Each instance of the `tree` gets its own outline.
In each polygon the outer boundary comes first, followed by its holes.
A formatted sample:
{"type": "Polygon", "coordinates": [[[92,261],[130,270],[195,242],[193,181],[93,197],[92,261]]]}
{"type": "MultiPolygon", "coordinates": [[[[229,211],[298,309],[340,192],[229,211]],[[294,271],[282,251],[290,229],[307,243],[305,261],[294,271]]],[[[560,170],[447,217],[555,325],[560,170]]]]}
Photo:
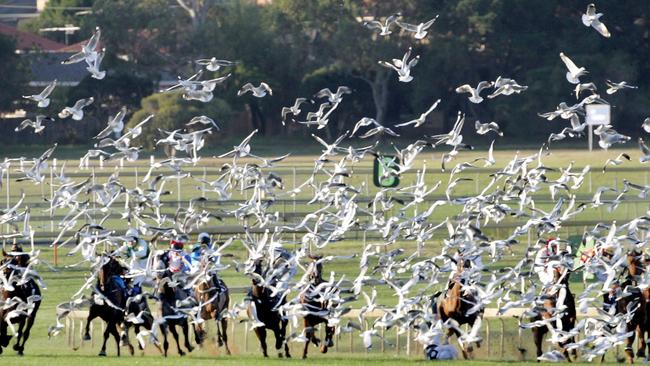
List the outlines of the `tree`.
{"type": "Polygon", "coordinates": [[[19,55],[15,53],[16,45],[14,40],[3,35],[0,35],[0,75],[3,75],[0,79],[0,111],[6,111],[12,108],[12,102],[20,98],[23,92],[28,76],[29,72],[22,61],[19,55]]]}
{"type": "MultiPolygon", "coordinates": [[[[150,149],[155,148],[155,141],[161,138],[158,128],[170,131],[178,129],[182,130],[186,128],[185,124],[190,121],[193,117],[200,115],[205,115],[213,119],[219,124],[222,129],[226,128],[226,124],[231,115],[231,109],[225,101],[217,98],[208,103],[194,102],[196,101],[189,102],[182,99],[180,91],[171,93],[158,93],[149,96],[141,100],[141,108],[132,115],[126,127],[131,127],[145,119],[148,115],[153,114],[155,115],[151,122],[147,123],[144,127],[139,141],[145,148],[150,149]]],[[[197,129],[208,128],[205,125],[195,125],[191,129],[197,129]]],[[[215,139],[216,130],[212,138],[215,139]]]]}

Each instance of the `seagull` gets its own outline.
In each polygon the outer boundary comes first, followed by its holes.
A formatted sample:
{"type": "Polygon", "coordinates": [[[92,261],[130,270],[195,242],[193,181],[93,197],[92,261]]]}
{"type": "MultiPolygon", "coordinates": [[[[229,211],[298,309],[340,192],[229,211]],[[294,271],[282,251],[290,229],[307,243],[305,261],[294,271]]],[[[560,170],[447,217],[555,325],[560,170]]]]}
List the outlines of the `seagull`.
{"type": "Polygon", "coordinates": [[[496,132],[499,136],[503,136],[503,132],[501,131],[500,130],[499,126],[496,122],[482,123],[478,120],[475,123],[475,127],[477,134],[482,135],[484,135],[491,131],[492,131],[496,132]]]}
{"type": "Polygon", "coordinates": [[[106,71],[104,70],[100,70],[100,66],[102,61],[105,54],[105,49],[102,49],[97,55],[93,61],[89,63],[86,69],[90,73],[92,78],[96,79],[101,80],[105,77],[106,73],[106,71]]]}
{"type": "Polygon", "coordinates": [[[237,96],[242,96],[248,92],[252,92],[253,96],[261,98],[267,95],[267,93],[272,96],[272,90],[268,84],[264,82],[261,82],[259,87],[254,87],[251,83],[247,83],[237,92],[237,96]]]}
{"type": "Polygon", "coordinates": [[[495,90],[492,94],[488,95],[489,100],[490,99],[494,98],[499,95],[510,95],[514,93],[519,94],[524,91],[529,87],[525,86],[519,85],[515,80],[507,78],[503,78],[499,76],[494,83],[495,90]]]}
{"type": "Polygon", "coordinates": [[[327,98],[329,102],[335,105],[339,104],[342,100],[342,96],[345,94],[351,94],[352,90],[346,86],[339,86],[334,94],[329,88],[325,88],[321,90],[314,95],[315,98],[327,98]]]}
{"type": "Polygon", "coordinates": [[[570,83],[575,84],[579,84],[580,82],[579,77],[588,73],[584,67],[579,68],[575,65],[571,59],[570,59],[561,52],[560,57],[566,66],[568,70],[566,74],[566,78],[570,83]]]}
{"type": "Polygon", "coordinates": [[[84,61],[89,65],[93,64],[99,55],[96,49],[99,45],[99,41],[101,36],[101,32],[99,27],[96,27],[95,31],[89,40],[82,47],[81,51],[71,56],[65,60],[60,63],[65,65],[77,63],[84,61]]]}
{"type": "Polygon", "coordinates": [[[585,14],[582,14],[582,23],[588,27],[592,27],[600,33],[603,37],[609,38],[611,35],[607,28],[600,20],[603,14],[601,13],[596,13],[595,5],[592,3],[588,5],[588,6],[585,14]]]}
{"type": "Polygon", "coordinates": [[[49,83],[40,93],[35,95],[23,96],[23,98],[32,100],[38,103],[37,106],[41,108],[45,108],[49,106],[50,102],[50,98],[49,97],[52,92],[56,86],[57,81],[56,79],[49,83]]]}
{"type": "Polygon", "coordinates": [[[121,133],[124,127],[124,118],[127,112],[126,107],[123,107],[114,117],[110,118],[108,122],[107,127],[103,130],[96,136],[93,138],[98,139],[102,139],[109,136],[112,133],[118,134],[121,133]]]}
{"type": "Polygon", "coordinates": [[[16,132],[20,131],[26,128],[30,127],[34,128],[34,133],[41,133],[45,128],[42,122],[53,122],[55,119],[42,115],[37,115],[35,121],[28,119],[23,120],[15,129],[16,132]]]}
{"type": "Polygon", "coordinates": [[[639,146],[643,154],[639,159],[640,162],[643,163],[650,161],[650,150],[645,144],[642,138],[639,138],[639,146]]]}
{"type": "Polygon", "coordinates": [[[629,85],[626,81],[622,81],[617,83],[610,80],[606,80],[606,85],[607,83],[608,88],[605,92],[610,95],[615,93],[619,90],[626,88],[634,89],[638,89],[638,87],[636,86],[629,85]]]}
{"type": "Polygon", "coordinates": [[[410,74],[412,67],[416,66],[419,60],[420,56],[416,56],[409,61],[412,49],[410,46],[408,50],[405,54],[401,60],[397,59],[393,59],[392,63],[384,61],[377,62],[382,66],[394,69],[398,74],[398,80],[401,82],[409,82],[413,80],[413,78],[410,74]]]}
{"type": "Polygon", "coordinates": [[[350,137],[352,137],[358,130],[361,127],[373,125],[374,127],[359,137],[364,139],[373,136],[373,135],[386,133],[399,138],[399,134],[398,134],[389,128],[385,127],[377,122],[374,118],[364,117],[355,124],[354,128],[350,137]]]}
{"type": "Polygon", "coordinates": [[[72,107],[66,107],[58,114],[59,118],[65,119],[71,116],[73,120],[79,120],[83,119],[84,113],[82,109],[90,105],[94,102],[94,97],[89,97],[91,98],[78,99],[72,107]]]}
{"type": "Polygon", "coordinates": [[[470,93],[469,100],[473,103],[477,103],[475,104],[481,103],[484,99],[480,96],[480,92],[485,89],[490,87],[494,84],[489,81],[481,81],[476,88],[472,88],[469,84],[465,84],[460,86],[455,89],[456,93],[460,94],[463,93],[470,93]]]}
{"type": "Polygon", "coordinates": [[[403,127],[411,125],[415,128],[419,127],[420,126],[426,122],[426,119],[429,114],[434,110],[435,110],[441,101],[441,99],[437,99],[433,104],[428,110],[423,113],[416,119],[406,122],[395,125],[395,127],[403,127]]]}
{"type": "Polygon", "coordinates": [[[623,163],[624,161],[625,160],[630,161],[631,159],[629,155],[625,153],[621,153],[614,159],[608,159],[603,167],[603,172],[604,174],[608,165],[613,165],[617,166],[623,163]]]}
{"type": "Polygon", "coordinates": [[[389,35],[393,32],[390,29],[393,24],[401,17],[401,13],[397,13],[388,17],[382,22],[377,20],[367,21],[362,24],[367,28],[372,30],[376,29],[380,29],[380,35],[385,36],[389,35]]]}
{"type": "Polygon", "coordinates": [[[203,115],[200,116],[196,116],[191,119],[187,124],[186,122],[186,126],[190,126],[198,124],[207,125],[211,125],[216,128],[217,131],[220,131],[220,128],[213,119],[203,115]]]}
{"type": "Polygon", "coordinates": [[[301,112],[300,106],[304,103],[310,101],[306,98],[297,98],[294,103],[293,106],[289,107],[283,107],[281,111],[282,120],[283,126],[284,124],[285,119],[286,120],[287,115],[291,114],[295,116],[298,116],[301,112]]]}
{"type": "Polygon", "coordinates": [[[650,117],[647,118],[646,117],[642,125],[643,130],[647,133],[650,133],[650,117]]]}
{"type": "Polygon", "coordinates": [[[401,22],[398,20],[394,21],[398,26],[405,30],[405,31],[413,33],[414,38],[420,40],[426,37],[427,31],[433,24],[437,19],[440,15],[436,15],[433,19],[430,20],[425,23],[421,23],[417,25],[401,22]]]}
{"type": "Polygon", "coordinates": [[[592,93],[596,91],[597,89],[596,85],[592,82],[588,83],[577,83],[574,91],[576,96],[576,99],[579,99],[582,92],[583,91],[587,90],[592,91],[592,93]]]}
{"type": "Polygon", "coordinates": [[[216,57],[213,57],[209,59],[199,59],[194,62],[199,65],[204,66],[209,71],[218,71],[222,67],[231,67],[236,65],[238,63],[232,61],[216,59],[216,57]]]}

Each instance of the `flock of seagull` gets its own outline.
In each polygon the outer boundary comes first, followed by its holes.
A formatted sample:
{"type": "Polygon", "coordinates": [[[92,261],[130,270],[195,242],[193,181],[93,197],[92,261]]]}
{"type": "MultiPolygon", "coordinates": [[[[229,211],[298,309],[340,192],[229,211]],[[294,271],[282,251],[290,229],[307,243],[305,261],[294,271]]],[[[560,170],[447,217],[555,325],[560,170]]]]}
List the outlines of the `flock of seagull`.
{"type": "MultiPolygon", "coordinates": [[[[551,135],[538,152],[524,157],[517,154],[495,171],[477,195],[460,196],[455,190],[473,180],[458,174],[496,164],[493,141],[486,156],[456,163],[471,146],[463,142],[465,114],[460,112],[450,132],[420,139],[395,150],[399,160],[383,167],[383,179],[417,170],[416,182],[406,187],[379,188],[367,204],[361,202],[363,186],[353,184],[354,167],[370,157],[381,156],[379,136],[400,136],[401,130],[422,127],[442,100],[436,100],[417,119],[388,126],[370,117],[361,118],[351,130],[329,142],[312,134],[323,151],[314,161],[312,175],[289,190],[280,175],[271,171],[289,155],[267,158],[255,155],[252,143],[257,129],[219,158],[226,159],[216,180],[198,179],[188,171],[201,160],[200,152],[206,145],[206,137],[220,128],[209,116],[195,116],[182,128],[169,131],[160,129],[156,146],[164,145],[182,156],[152,163],[142,182],[147,188],[130,188],[120,180],[119,168],[103,183],[66,177],[62,167],[46,211],[62,210],[67,212],[57,225],[61,232],[54,242],[82,258],[75,266],[89,263],[95,269],[103,250],[113,251],[124,243],[123,227],[105,228],[105,221],[114,213],[145,237],[172,238],[177,235],[195,233],[219,217],[234,217],[242,226],[242,234],[229,237],[224,244],[204,255],[220,258],[236,245],[243,245],[247,254],[243,262],[214,261],[217,271],[232,267],[287,300],[278,310],[293,323],[297,332],[289,336],[287,342],[307,342],[306,334],[299,331],[298,320],[308,314],[324,317],[337,333],[358,331],[367,350],[384,341],[379,330],[392,328],[402,332],[415,331],[415,340],[424,346],[439,345],[438,359],[457,356],[446,336],[450,328],[461,331],[460,348],[480,340],[477,328],[465,333],[453,320],[441,321],[432,305],[431,293],[445,285],[450,277],[461,276],[464,289],[477,297],[472,313],[491,306],[502,312],[514,307],[529,307],[528,315],[535,315],[543,295],[549,291],[532,278],[534,254],[548,237],[565,244],[558,231],[564,223],[601,206],[613,211],[630,196],[646,198],[650,186],[626,180],[624,187],[599,187],[590,202],[578,202],[575,192],[583,185],[591,166],[575,171],[572,164],[558,168],[544,165],[551,141],[585,136],[585,107],[592,103],[607,103],[593,82],[582,83],[588,72],[560,52],[560,59],[567,67],[566,80],[575,86],[576,97],[591,93],[576,104],[561,102],[555,111],[540,114],[541,118],[568,120],[569,126],[551,135]],[[172,217],[161,213],[167,181],[181,179],[192,182],[207,196],[192,199],[172,217]],[[306,266],[312,252],[335,251],[338,243],[357,230],[378,232],[382,240],[367,243],[359,254],[350,256],[327,255],[306,266]],[[310,211],[298,222],[283,222],[273,202],[303,194],[309,196],[310,211]],[[427,183],[427,167],[415,168],[425,149],[443,148],[441,171],[449,171],[449,182],[427,183]],[[457,274],[457,258],[481,258],[496,265],[515,250],[525,253],[514,265],[490,271],[477,259],[472,266],[457,274]],[[237,192],[249,191],[248,198],[235,209],[218,213],[205,210],[200,203],[206,200],[227,201],[237,192]],[[498,224],[509,217],[522,223],[498,239],[481,230],[488,224],[498,224]],[[257,261],[276,257],[281,249],[290,254],[277,269],[269,259],[263,276],[253,270],[257,261]],[[328,270],[328,264],[343,260],[358,269],[351,278],[328,270]],[[309,273],[315,264],[323,264],[328,277],[316,287],[310,285],[309,273]],[[301,304],[301,295],[328,304],[317,312],[301,304]],[[382,290],[395,294],[395,305],[381,304],[378,295],[382,290]],[[535,198],[549,195],[554,203],[547,210],[535,204],[535,198]],[[355,320],[344,317],[358,299],[363,305],[355,320]],[[351,137],[376,140],[361,148],[347,144],[351,137]],[[540,240],[525,248],[520,239],[532,231],[540,240]],[[442,207],[454,207],[459,214],[444,217],[437,212],[442,207]],[[422,248],[440,248],[437,255],[424,255],[422,248]],[[412,252],[399,245],[404,242],[414,243],[412,252]],[[264,234],[254,235],[249,230],[262,229],[264,234]],[[287,239],[298,232],[298,243],[287,239]],[[443,199],[430,200],[435,191],[443,199]],[[378,309],[382,316],[370,318],[378,309]]],[[[614,257],[602,258],[598,252],[585,262],[582,271],[607,279],[589,285],[578,297],[579,309],[602,308],[602,294],[609,293],[611,283],[623,273],[622,260],[629,249],[646,250],[650,228],[649,212],[624,223],[601,223],[583,233],[595,241],[595,248],[608,249],[614,257]]],[[[553,328],[554,320],[564,309],[556,309],[552,319],[533,324],[522,320],[521,327],[549,326],[554,344],[580,333],[585,337],[572,344],[588,361],[623,343],[628,336],[624,326],[630,314],[601,311],[597,317],[586,317],[568,332],[553,328]]],[[[152,114],[131,128],[125,128],[126,108],[110,119],[93,146],[81,160],[81,167],[100,157],[109,161],[136,161],[143,148],[136,145],[144,124],[156,124],[152,114]]],[[[354,91],[342,85],[335,91],[324,89],[281,110],[282,123],[294,123],[319,130],[327,126],[335,109],[354,91]]],[[[217,87],[232,75],[204,77],[207,73],[235,67],[237,62],[208,58],[195,61],[201,70],[162,92],[181,92],[183,99],[210,102],[217,87]]],[[[0,211],[0,224],[14,228],[1,238],[31,241],[31,262],[20,281],[33,277],[43,282],[32,266],[43,263],[33,242],[34,234],[24,193],[13,206],[0,211]]],[[[476,87],[466,84],[456,88],[456,93],[467,93],[471,103],[484,103],[495,97],[526,93],[527,87],[501,75],[494,81],[480,81],[476,87]],[[491,88],[486,100],[480,95],[491,88]]],[[[399,13],[364,25],[384,38],[393,34],[395,25],[418,41],[424,38],[438,17],[417,25],[403,22],[399,13]]],[[[99,69],[105,51],[101,47],[99,27],[78,53],[62,63],[86,62],[90,76],[101,80],[107,72],[99,69]]],[[[18,179],[44,185],[44,175],[57,143],[35,159],[6,159],[0,166],[2,173],[19,160],[24,166],[18,179]]],[[[409,83],[420,56],[411,57],[411,47],[402,58],[378,64],[395,70],[400,82],[409,83]]],[[[594,130],[603,149],[631,140],[608,125],[594,130]]],[[[164,248],[157,247],[144,269],[133,265],[134,258],[124,258],[131,266],[127,277],[155,278],[154,256],[164,248]]],[[[96,101],[89,96],[62,110],[57,117],[84,120],[84,108],[96,101]]],[[[611,36],[592,3],[581,20],[607,38],[611,36]]],[[[260,98],[273,96],[271,86],[261,81],[258,87],[248,82],[236,95],[260,98]]],[[[72,307],[81,306],[98,279],[96,269],[69,301],[72,307]]],[[[170,281],[176,286],[190,288],[206,272],[194,267],[170,281]]],[[[54,118],[39,114],[34,121],[24,120],[17,129],[40,133],[54,118]]],[[[40,108],[48,107],[56,79],[37,95],[24,96],[40,108]]],[[[481,135],[504,136],[497,122],[475,122],[474,132],[481,135]]],[[[201,305],[176,304],[183,313],[198,323],[201,305]]],[[[607,95],[637,88],[626,83],[607,81],[607,95]]],[[[142,346],[156,341],[156,329],[137,335],[142,346]]],[[[604,169],[633,159],[626,153],[604,163],[604,169]]],[[[49,335],[60,333],[67,312],[61,312],[49,335]]],[[[650,151],[640,138],[641,163],[650,161],[650,151]]],[[[246,304],[235,304],[224,316],[237,317],[246,304]]],[[[557,361],[564,357],[552,349],[539,359],[557,361]]],[[[549,258],[549,262],[571,267],[565,258],[549,258]]],[[[17,279],[0,277],[5,290],[17,279]]],[[[650,134],[650,119],[644,120],[642,130],[650,134]]],[[[647,288],[649,272],[638,282],[647,288]]],[[[261,325],[258,319],[250,319],[253,328],[261,325]]],[[[8,298],[1,305],[8,306],[14,301],[8,298]]],[[[135,320],[140,314],[126,314],[135,320]]]]}

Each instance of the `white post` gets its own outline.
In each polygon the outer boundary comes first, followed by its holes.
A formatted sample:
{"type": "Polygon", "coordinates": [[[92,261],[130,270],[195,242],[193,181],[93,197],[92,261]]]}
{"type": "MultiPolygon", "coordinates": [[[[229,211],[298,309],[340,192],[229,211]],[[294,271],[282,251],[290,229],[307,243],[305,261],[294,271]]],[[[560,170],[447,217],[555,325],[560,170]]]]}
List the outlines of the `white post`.
{"type": "Polygon", "coordinates": [[[593,149],[593,127],[590,123],[588,126],[588,141],[589,151],[591,152],[593,149]]]}

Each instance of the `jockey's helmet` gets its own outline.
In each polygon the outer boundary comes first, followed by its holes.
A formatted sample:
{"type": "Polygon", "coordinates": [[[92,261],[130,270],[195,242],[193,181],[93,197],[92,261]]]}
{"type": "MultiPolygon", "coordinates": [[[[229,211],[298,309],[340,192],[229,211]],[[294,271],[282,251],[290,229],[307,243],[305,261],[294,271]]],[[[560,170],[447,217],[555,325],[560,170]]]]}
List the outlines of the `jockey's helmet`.
{"type": "Polygon", "coordinates": [[[206,232],[201,232],[198,236],[198,242],[201,244],[209,245],[211,240],[210,239],[210,235],[206,232]]]}

